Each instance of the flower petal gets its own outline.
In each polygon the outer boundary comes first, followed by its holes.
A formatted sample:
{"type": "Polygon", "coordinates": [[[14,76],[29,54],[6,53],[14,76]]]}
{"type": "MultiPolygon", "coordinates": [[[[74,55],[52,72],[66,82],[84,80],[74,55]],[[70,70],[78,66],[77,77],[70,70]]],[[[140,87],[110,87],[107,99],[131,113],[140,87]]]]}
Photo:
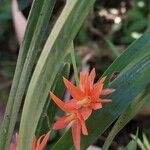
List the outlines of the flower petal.
{"type": "Polygon", "coordinates": [[[65,103],[67,107],[74,109],[79,109],[81,106],[76,102],[79,102],[75,99],[71,99],[69,102],[65,103]]]}
{"type": "Polygon", "coordinates": [[[40,150],[40,146],[41,142],[45,135],[42,135],[42,137],[41,135],[37,141],[37,144],[35,150],[40,150]]]}
{"type": "Polygon", "coordinates": [[[10,150],[14,150],[18,149],[19,138],[19,134],[17,133],[16,132],[15,137],[16,143],[15,144],[11,143],[9,149],[10,150]]]}
{"type": "Polygon", "coordinates": [[[65,85],[71,94],[73,98],[77,99],[78,100],[82,99],[85,95],[84,94],[80,89],[75,86],[69,81],[65,78],[63,78],[64,82],[65,85]]]}
{"type": "Polygon", "coordinates": [[[19,140],[19,134],[17,132],[15,136],[16,136],[16,143],[18,146],[19,140]]]}
{"type": "Polygon", "coordinates": [[[32,148],[30,149],[35,150],[36,150],[36,146],[37,142],[35,134],[32,141],[32,148]]]}
{"type": "Polygon", "coordinates": [[[93,68],[89,76],[90,84],[91,88],[94,82],[94,80],[96,76],[95,68],[93,68]]]}
{"type": "Polygon", "coordinates": [[[51,92],[50,91],[50,95],[53,100],[62,110],[66,112],[70,112],[71,110],[71,108],[69,107],[61,100],[51,92]]]}
{"type": "Polygon", "coordinates": [[[41,143],[40,142],[39,150],[43,150],[43,149],[45,146],[49,138],[50,132],[50,131],[45,135],[44,136],[44,137],[41,143]]]}
{"type": "Polygon", "coordinates": [[[73,140],[75,147],[76,150],[80,150],[80,140],[81,136],[80,138],[81,134],[81,126],[79,120],[78,120],[74,121],[74,122],[72,126],[72,134],[73,140]]]}
{"type": "Polygon", "coordinates": [[[88,132],[85,124],[85,120],[84,120],[82,115],[78,110],[77,116],[79,120],[81,125],[82,133],[84,135],[88,135],[88,132]]]}
{"type": "Polygon", "coordinates": [[[88,96],[90,91],[91,85],[90,79],[88,75],[86,75],[84,86],[84,91],[86,95],[87,96],[88,96]]]}
{"type": "Polygon", "coordinates": [[[10,150],[16,150],[16,148],[14,144],[12,143],[11,142],[9,149],[10,150]]]}
{"type": "Polygon", "coordinates": [[[116,91],[116,89],[104,89],[103,91],[102,89],[101,95],[107,95],[112,93],[116,91]]]}
{"type": "Polygon", "coordinates": [[[92,103],[90,106],[90,108],[96,110],[102,108],[102,104],[100,103],[92,103]]]}
{"type": "Polygon", "coordinates": [[[82,107],[81,113],[82,115],[84,120],[87,120],[91,114],[92,113],[92,109],[90,109],[87,107],[83,108],[82,107]]]}
{"type": "Polygon", "coordinates": [[[84,86],[86,75],[81,72],[80,73],[80,90],[81,88],[84,92],[84,86]]]}
{"type": "Polygon", "coordinates": [[[107,76],[103,76],[105,77],[101,78],[99,82],[103,82],[102,83],[106,80],[107,76]]]}
{"type": "Polygon", "coordinates": [[[112,100],[110,99],[100,99],[96,101],[100,103],[105,103],[112,102],[112,100]]]}
{"type": "Polygon", "coordinates": [[[91,96],[97,99],[100,95],[103,88],[103,84],[104,85],[100,80],[99,82],[97,82],[94,86],[93,90],[91,92],[91,96]]]}
{"type": "Polygon", "coordinates": [[[71,122],[69,121],[67,121],[67,116],[62,116],[64,117],[59,118],[53,126],[53,129],[56,130],[64,128],[71,122]]]}

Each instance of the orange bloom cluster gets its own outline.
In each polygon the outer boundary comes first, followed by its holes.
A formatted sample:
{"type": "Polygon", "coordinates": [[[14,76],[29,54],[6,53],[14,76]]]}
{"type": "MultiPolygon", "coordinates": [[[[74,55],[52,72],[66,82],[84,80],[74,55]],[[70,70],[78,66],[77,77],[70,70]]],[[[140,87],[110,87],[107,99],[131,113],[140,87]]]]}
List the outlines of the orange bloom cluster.
{"type": "MultiPolygon", "coordinates": [[[[32,146],[31,150],[43,150],[48,140],[50,134],[50,130],[48,133],[41,136],[40,136],[38,140],[37,140],[35,136],[34,137],[32,142],[32,146]]],[[[9,150],[18,150],[18,146],[19,136],[16,132],[16,144],[11,143],[10,146],[9,150]]]]}
{"type": "Polygon", "coordinates": [[[50,91],[50,95],[53,100],[63,111],[68,113],[67,115],[62,117],[57,120],[53,127],[56,130],[64,128],[69,124],[71,123],[72,125],[72,132],[73,140],[76,150],[80,150],[80,137],[81,133],[84,135],[88,135],[88,133],[85,122],[90,116],[93,110],[96,110],[102,108],[102,104],[105,103],[111,102],[111,99],[102,99],[101,96],[106,95],[113,93],[116,89],[103,89],[104,83],[106,77],[103,77],[101,80],[94,84],[94,80],[96,76],[96,73],[94,68],[89,74],[80,73],[80,82],[79,87],[77,87],[71,83],[71,82],[64,78],[64,83],[73,98],[68,102],[66,104],[51,92],[50,91]]]}

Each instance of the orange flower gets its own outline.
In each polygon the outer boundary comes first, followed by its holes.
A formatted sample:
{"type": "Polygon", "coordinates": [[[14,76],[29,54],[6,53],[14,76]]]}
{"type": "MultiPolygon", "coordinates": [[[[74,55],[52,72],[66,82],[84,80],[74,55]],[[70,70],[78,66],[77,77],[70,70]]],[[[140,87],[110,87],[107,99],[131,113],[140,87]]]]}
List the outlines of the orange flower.
{"type": "Polygon", "coordinates": [[[84,135],[88,135],[87,129],[85,125],[85,120],[87,120],[91,114],[93,109],[94,110],[102,108],[102,103],[112,102],[111,101],[111,99],[102,99],[101,97],[102,95],[106,95],[114,92],[116,90],[114,89],[103,89],[104,82],[106,78],[107,77],[102,78],[101,80],[94,84],[94,80],[96,75],[95,70],[94,68],[89,75],[87,74],[80,73],[80,82],[79,87],[74,86],[71,82],[64,78],[64,83],[67,88],[71,94],[73,98],[67,104],[62,101],[51,92],[50,93],[51,97],[54,101],[61,109],[69,114],[58,119],[55,124],[54,123],[53,129],[57,130],[58,129],[64,128],[70,123],[72,123],[72,132],[73,140],[76,150],[80,150],[80,138],[81,130],[84,135]]]}
{"type": "Polygon", "coordinates": [[[101,80],[94,84],[94,80],[96,75],[95,70],[94,68],[89,75],[81,72],[80,75],[80,82],[79,87],[74,86],[71,82],[64,78],[64,81],[65,85],[71,94],[73,98],[68,104],[69,105],[77,109],[81,109],[79,110],[82,111],[82,115],[83,115],[85,121],[88,117],[89,117],[93,109],[94,110],[102,108],[102,103],[112,102],[111,101],[111,99],[104,99],[100,98],[101,96],[106,95],[107,95],[114,92],[116,90],[114,89],[103,89],[104,82],[106,78],[107,77],[103,77],[101,80]]]}
{"type": "Polygon", "coordinates": [[[32,143],[32,150],[43,150],[48,140],[50,134],[50,130],[48,133],[41,136],[40,136],[38,140],[37,140],[35,136],[34,137],[32,143]]]}
{"type": "MultiPolygon", "coordinates": [[[[48,133],[41,136],[40,136],[38,140],[37,140],[35,136],[34,137],[32,142],[32,146],[31,150],[43,150],[48,140],[50,134],[50,130],[48,133]]],[[[16,132],[16,144],[11,143],[10,146],[10,150],[18,150],[18,144],[19,136],[16,132]]]]}
{"type": "Polygon", "coordinates": [[[72,123],[72,132],[73,140],[76,150],[80,150],[80,135],[82,130],[82,134],[86,135],[88,134],[87,129],[85,125],[85,122],[82,115],[78,109],[74,108],[73,108],[62,101],[51,92],[50,91],[50,95],[51,97],[58,106],[64,111],[70,114],[67,115],[62,117],[57,120],[53,127],[53,129],[57,130],[63,128],[64,128],[70,123],[72,123]]]}

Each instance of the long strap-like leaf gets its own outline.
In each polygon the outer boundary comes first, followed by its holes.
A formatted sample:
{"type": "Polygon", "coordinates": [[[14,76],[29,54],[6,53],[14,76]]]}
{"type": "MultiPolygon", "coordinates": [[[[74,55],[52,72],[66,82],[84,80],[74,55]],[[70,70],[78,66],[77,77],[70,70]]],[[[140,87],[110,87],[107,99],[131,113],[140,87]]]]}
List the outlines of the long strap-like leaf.
{"type": "Polygon", "coordinates": [[[15,72],[13,81],[9,97],[5,113],[3,122],[1,127],[0,134],[0,149],[4,149],[6,140],[6,136],[8,133],[8,129],[9,125],[10,117],[12,111],[12,107],[14,102],[14,99],[16,94],[16,90],[17,90],[20,77],[22,70],[26,57],[30,44],[34,31],[34,29],[38,19],[40,11],[43,1],[37,0],[35,0],[35,4],[33,8],[32,6],[32,11],[31,11],[28,23],[26,30],[25,37],[22,44],[20,49],[15,72]],[[36,12],[38,13],[33,13],[36,12]]]}
{"type": "Polygon", "coordinates": [[[31,142],[37,126],[42,110],[46,101],[46,98],[53,83],[55,76],[59,70],[60,65],[62,62],[67,52],[67,49],[73,40],[85,18],[90,9],[95,1],[96,0],[67,0],[66,4],[49,37],[45,45],[42,53],[36,67],[31,80],[25,101],[22,116],[20,128],[20,140],[19,147],[21,150],[25,150],[30,149],[31,145],[31,142]]]}
{"type": "MultiPolygon", "coordinates": [[[[25,60],[24,59],[24,64],[22,64],[23,69],[18,68],[20,69],[18,70],[23,72],[19,72],[20,78],[18,77],[18,87],[14,90],[15,94],[11,99],[12,102],[13,100],[13,105],[11,105],[11,110],[9,113],[10,119],[9,117],[9,122],[5,123],[4,127],[5,126],[8,126],[5,136],[7,140],[5,140],[5,149],[7,149],[9,145],[10,139],[15,125],[16,117],[17,119],[17,114],[19,110],[22,100],[24,94],[27,88],[27,86],[29,82],[30,76],[32,72],[34,65],[36,62],[39,54],[41,50],[41,46],[43,41],[44,36],[48,33],[45,32],[49,23],[49,20],[51,16],[53,8],[54,8],[55,0],[51,0],[45,1],[41,0],[39,1],[35,1],[33,5],[33,8],[37,8],[31,11],[31,19],[29,17],[29,24],[27,28],[27,31],[31,34],[33,29],[34,31],[34,33],[33,34],[28,37],[29,36],[26,36],[24,41],[26,41],[30,40],[31,43],[26,43],[24,48],[20,49],[29,53],[24,56],[23,56],[25,60]],[[38,16],[37,20],[35,21],[35,17],[33,15],[34,25],[35,26],[29,26],[31,24],[30,21],[32,21],[32,14],[37,14],[38,16]],[[26,39],[26,38],[30,38],[28,39],[26,39]]],[[[19,54],[18,60],[23,60],[23,59],[19,54]]],[[[8,100],[8,106],[10,105],[8,100]]]]}
{"type": "Polygon", "coordinates": [[[111,131],[104,144],[102,149],[105,150],[107,150],[111,144],[113,140],[115,137],[124,126],[139,112],[142,107],[146,102],[147,101],[149,100],[150,96],[150,94],[146,94],[150,92],[150,91],[145,91],[143,92],[135,98],[136,99],[132,102],[118,119],[114,126],[113,127],[111,131]]]}

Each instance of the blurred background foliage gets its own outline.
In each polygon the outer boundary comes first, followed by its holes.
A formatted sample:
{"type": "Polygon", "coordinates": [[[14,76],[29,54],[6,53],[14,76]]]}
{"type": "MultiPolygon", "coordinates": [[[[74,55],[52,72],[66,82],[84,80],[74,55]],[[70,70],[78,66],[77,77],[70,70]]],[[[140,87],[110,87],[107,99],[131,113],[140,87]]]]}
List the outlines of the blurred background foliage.
{"type": "MultiPolygon", "coordinates": [[[[93,8],[89,14],[78,34],[74,42],[77,55],[76,55],[78,66],[82,66],[84,68],[90,68],[95,67],[98,73],[99,77],[121,52],[123,52],[125,48],[135,40],[139,38],[142,34],[150,28],[150,1],[148,0],[97,0],[93,8]]],[[[19,46],[16,37],[13,25],[11,9],[11,1],[1,0],[0,3],[0,123],[2,118],[4,110],[4,106],[7,101],[12,80],[17,58],[19,46]]],[[[139,115],[126,126],[116,138],[114,143],[112,143],[112,148],[117,146],[118,147],[127,144],[129,141],[130,133],[137,130],[136,129],[138,125],[145,134],[149,133],[150,138],[150,122],[148,118],[150,117],[149,106],[146,110],[139,115]]],[[[19,7],[22,12],[27,19],[29,12],[31,6],[32,0],[19,0],[19,7]]],[[[58,0],[55,7],[53,15],[53,24],[64,4],[64,0],[58,0]]],[[[108,129],[103,136],[96,142],[96,145],[100,145],[104,142],[105,138],[109,131],[108,129]]],[[[114,79],[117,75],[117,71],[114,75],[114,79]]]]}
{"type": "Polygon", "coordinates": [[[14,32],[12,21],[11,8],[11,2],[9,1],[0,1],[0,101],[6,101],[8,97],[9,91],[9,90],[13,76],[14,71],[17,57],[18,52],[18,48],[15,35],[14,32]]]}

